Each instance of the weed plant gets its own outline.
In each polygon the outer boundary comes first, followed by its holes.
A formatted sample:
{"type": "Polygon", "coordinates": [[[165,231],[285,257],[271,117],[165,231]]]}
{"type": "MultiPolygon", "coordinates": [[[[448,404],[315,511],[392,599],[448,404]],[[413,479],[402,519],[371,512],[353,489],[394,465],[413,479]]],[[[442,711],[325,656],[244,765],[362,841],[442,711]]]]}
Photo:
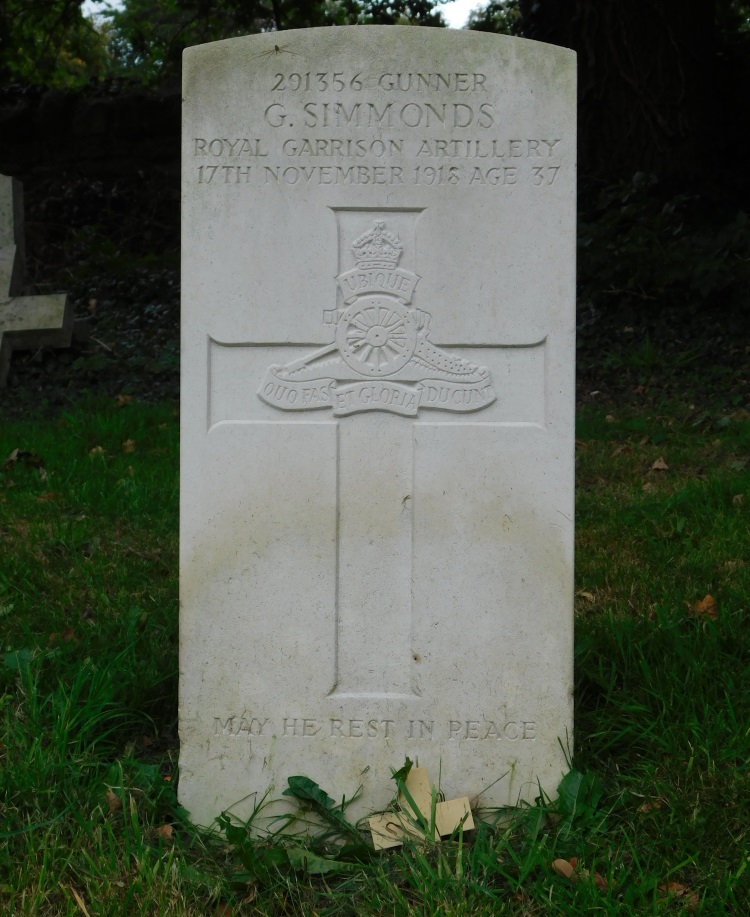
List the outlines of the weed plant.
{"type": "Polygon", "coordinates": [[[176,681],[177,677],[177,418],[172,408],[120,401],[120,405],[88,403],[55,420],[4,422],[0,429],[0,914],[25,915],[403,915],[749,914],[750,910],[750,461],[750,417],[740,410],[717,412],[672,405],[643,409],[586,407],[580,414],[578,432],[576,748],[557,800],[491,816],[474,831],[378,853],[324,788],[300,779],[290,785],[304,833],[259,838],[224,816],[213,833],[193,829],[177,803],[176,681]]]}

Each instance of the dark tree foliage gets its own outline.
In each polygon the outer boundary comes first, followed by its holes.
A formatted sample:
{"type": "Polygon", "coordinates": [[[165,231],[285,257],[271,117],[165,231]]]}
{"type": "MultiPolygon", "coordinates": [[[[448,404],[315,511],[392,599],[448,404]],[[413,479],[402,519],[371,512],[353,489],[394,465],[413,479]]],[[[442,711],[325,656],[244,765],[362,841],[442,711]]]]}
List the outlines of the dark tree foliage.
{"type": "Polygon", "coordinates": [[[441,13],[437,10],[435,0],[369,0],[362,8],[356,22],[387,25],[394,24],[406,24],[443,27],[445,23],[441,13]]]}
{"type": "Polygon", "coordinates": [[[363,23],[386,24],[444,25],[434,0],[340,0],[332,2],[325,0],[155,0],[125,0],[124,8],[111,16],[110,45],[116,67],[122,75],[137,75],[143,82],[150,83],[164,79],[179,72],[181,51],[187,46],[247,34],[313,27],[363,23]]]}
{"type": "Polygon", "coordinates": [[[12,83],[43,84],[54,87],[71,87],[112,77],[133,79],[145,85],[152,85],[179,74],[182,49],[188,46],[247,34],[322,26],[354,24],[400,24],[445,26],[437,7],[439,0],[124,0],[122,7],[98,17],[96,25],[81,13],[82,0],[0,0],[0,85],[12,83]]]}
{"type": "Polygon", "coordinates": [[[645,0],[639,4],[612,0],[495,0],[471,17],[471,29],[502,32],[573,48],[578,54],[579,82],[579,141],[582,167],[587,175],[607,180],[631,177],[636,171],[654,172],[678,181],[703,181],[709,173],[719,170],[732,148],[748,140],[747,102],[737,88],[747,86],[750,30],[750,3],[739,0],[645,0]]]}
{"type": "Polygon", "coordinates": [[[109,63],[105,38],[81,12],[82,0],[0,0],[0,85],[11,83],[32,83],[56,86],[73,86],[82,84],[105,75],[109,63]]]}
{"type": "Polygon", "coordinates": [[[518,36],[522,36],[522,20],[519,0],[493,0],[485,6],[474,9],[469,16],[468,28],[472,30],[490,32],[518,36]]]}

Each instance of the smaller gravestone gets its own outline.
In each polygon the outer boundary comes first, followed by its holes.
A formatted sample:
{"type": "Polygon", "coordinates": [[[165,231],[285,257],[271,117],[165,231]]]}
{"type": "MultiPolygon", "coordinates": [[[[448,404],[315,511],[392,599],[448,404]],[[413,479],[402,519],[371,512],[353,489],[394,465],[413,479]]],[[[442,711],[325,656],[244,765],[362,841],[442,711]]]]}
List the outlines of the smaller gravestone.
{"type": "Polygon", "coordinates": [[[34,296],[20,296],[24,280],[23,210],[21,183],[11,177],[0,175],[0,387],[4,386],[7,376],[11,352],[15,349],[34,349],[45,346],[68,347],[71,342],[73,315],[65,294],[50,294],[34,296]]]}

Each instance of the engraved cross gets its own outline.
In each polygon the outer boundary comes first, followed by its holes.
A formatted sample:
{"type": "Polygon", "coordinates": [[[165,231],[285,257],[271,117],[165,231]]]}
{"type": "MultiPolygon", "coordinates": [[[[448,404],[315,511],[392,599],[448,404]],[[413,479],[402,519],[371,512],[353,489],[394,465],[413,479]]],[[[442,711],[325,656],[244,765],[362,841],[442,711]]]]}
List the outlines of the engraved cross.
{"type": "MultiPolygon", "coordinates": [[[[435,428],[492,428],[503,425],[540,427],[544,424],[545,384],[543,337],[507,345],[438,344],[432,340],[431,317],[424,303],[412,304],[420,276],[400,263],[403,259],[413,266],[415,225],[419,211],[383,212],[338,211],[339,236],[338,308],[326,311],[323,322],[333,327],[331,341],[324,345],[209,342],[209,429],[216,424],[249,422],[299,425],[300,434],[313,423],[328,427],[335,440],[336,573],[335,578],[335,675],[331,695],[410,697],[420,692],[413,648],[413,565],[421,515],[429,513],[428,488],[416,480],[421,429],[429,440],[435,428]]],[[[452,519],[431,520],[451,532],[452,519]]]]}

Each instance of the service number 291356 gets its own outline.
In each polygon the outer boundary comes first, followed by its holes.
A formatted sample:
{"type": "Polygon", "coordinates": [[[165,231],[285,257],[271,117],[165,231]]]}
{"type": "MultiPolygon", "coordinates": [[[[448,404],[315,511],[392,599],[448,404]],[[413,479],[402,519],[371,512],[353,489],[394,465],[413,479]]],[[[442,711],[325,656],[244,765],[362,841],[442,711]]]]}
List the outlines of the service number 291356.
{"type": "Polygon", "coordinates": [[[331,91],[340,92],[346,89],[357,91],[363,90],[362,73],[347,78],[343,72],[308,72],[304,73],[275,74],[275,81],[271,91],[331,91]]]}

